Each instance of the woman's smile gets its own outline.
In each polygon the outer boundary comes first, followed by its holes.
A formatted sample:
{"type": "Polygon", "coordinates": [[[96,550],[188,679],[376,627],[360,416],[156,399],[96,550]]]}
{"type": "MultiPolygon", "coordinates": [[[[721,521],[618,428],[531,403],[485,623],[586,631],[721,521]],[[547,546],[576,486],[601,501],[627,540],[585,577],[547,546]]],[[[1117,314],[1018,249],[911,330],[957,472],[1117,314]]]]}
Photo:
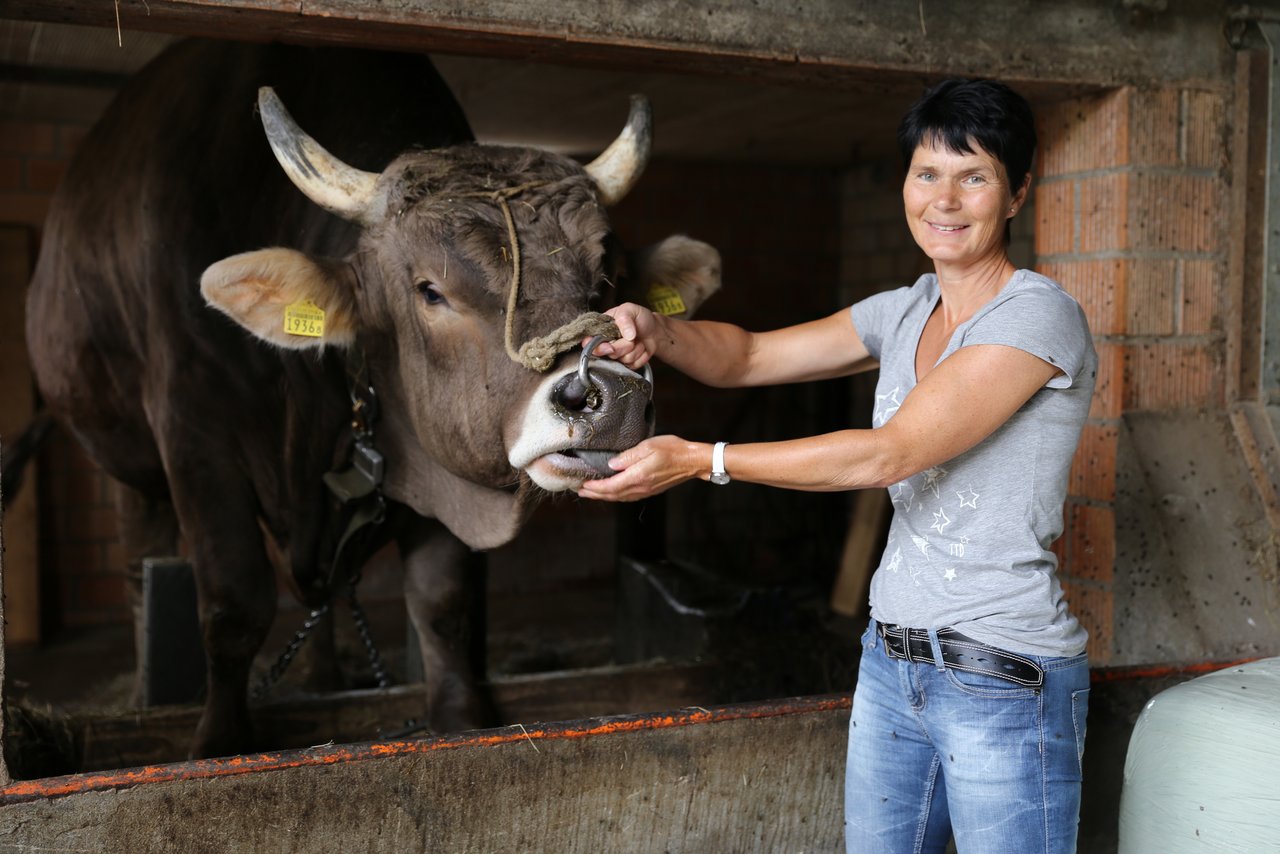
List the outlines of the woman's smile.
{"type": "Polygon", "coordinates": [[[972,153],[959,153],[927,141],[916,148],[903,188],[904,206],[909,227],[916,242],[935,263],[941,274],[963,271],[974,266],[1003,259],[1006,221],[1017,211],[1025,197],[1025,189],[1013,194],[1003,165],[974,142],[972,153]]]}

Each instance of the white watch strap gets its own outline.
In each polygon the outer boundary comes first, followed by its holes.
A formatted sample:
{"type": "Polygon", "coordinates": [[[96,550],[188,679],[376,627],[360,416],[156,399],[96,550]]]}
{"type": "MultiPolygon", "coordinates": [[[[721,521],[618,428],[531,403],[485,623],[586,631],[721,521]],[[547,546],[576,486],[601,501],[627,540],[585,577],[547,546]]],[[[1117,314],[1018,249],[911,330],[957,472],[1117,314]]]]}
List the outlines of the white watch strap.
{"type": "Polygon", "coordinates": [[[713,449],[712,470],[712,474],[722,474],[725,472],[724,463],[724,452],[727,442],[721,441],[715,444],[713,449]]]}

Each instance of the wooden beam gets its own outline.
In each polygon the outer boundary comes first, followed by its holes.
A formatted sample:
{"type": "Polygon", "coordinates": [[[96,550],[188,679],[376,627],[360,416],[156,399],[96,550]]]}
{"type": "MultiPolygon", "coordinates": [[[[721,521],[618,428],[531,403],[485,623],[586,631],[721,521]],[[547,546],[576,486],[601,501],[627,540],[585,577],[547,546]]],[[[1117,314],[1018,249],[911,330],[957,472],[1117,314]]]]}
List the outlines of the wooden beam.
{"type": "Polygon", "coordinates": [[[790,0],[759,0],[751,4],[727,4],[714,0],[634,4],[619,0],[401,0],[377,3],[369,0],[135,0],[0,0],[0,17],[109,27],[120,31],[145,30],[229,38],[359,45],[431,52],[473,54],[569,64],[714,73],[779,82],[805,82],[836,87],[865,83],[868,76],[892,72],[924,78],[953,74],[995,76],[1014,81],[1105,86],[1152,83],[1224,89],[1230,84],[1230,48],[1223,36],[1221,6],[1208,0],[1188,0],[1171,13],[1099,0],[1064,0],[1051,4],[1011,4],[997,0],[977,0],[964,4],[911,2],[856,4],[841,0],[811,0],[799,16],[790,0]]]}

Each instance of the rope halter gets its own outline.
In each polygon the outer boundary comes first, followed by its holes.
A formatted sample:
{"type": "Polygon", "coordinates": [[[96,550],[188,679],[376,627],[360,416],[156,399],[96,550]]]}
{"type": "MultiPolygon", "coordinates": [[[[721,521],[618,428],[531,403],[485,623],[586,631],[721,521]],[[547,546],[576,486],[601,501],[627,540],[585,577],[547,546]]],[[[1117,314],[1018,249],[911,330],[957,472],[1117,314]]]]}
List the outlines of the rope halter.
{"type": "Polygon", "coordinates": [[[512,254],[512,278],[508,293],[504,331],[504,345],[509,358],[527,368],[543,373],[552,366],[559,355],[578,345],[584,338],[598,336],[611,341],[621,337],[615,322],[607,315],[597,312],[584,312],[546,335],[528,340],[517,348],[513,343],[515,319],[521,276],[522,263],[516,226],[507,199],[527,190],[550,182],[533,182],[497,190],[458,194],[463,197],[488,198],[498,205],[505,217],[512,254]]]}

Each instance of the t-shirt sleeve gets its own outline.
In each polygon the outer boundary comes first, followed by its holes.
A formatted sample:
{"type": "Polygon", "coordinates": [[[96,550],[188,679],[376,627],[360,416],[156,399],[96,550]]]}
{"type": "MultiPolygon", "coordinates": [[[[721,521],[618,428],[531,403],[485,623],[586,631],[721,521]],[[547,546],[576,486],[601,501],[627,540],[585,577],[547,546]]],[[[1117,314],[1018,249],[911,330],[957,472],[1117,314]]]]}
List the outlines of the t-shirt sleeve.
{"type": "Polygon", "coordinates": [[[961,346],[992,344],[1011,346],[1029,353],[1061,369],[1047,384],[1050,388],[1063,389],[1072,386],[1086,363],[1086,356],[1093,344],[1085,316],[1079,304],[1063,291],[1045,288],[1026,291],[1011,296],[974,321],[965,335],[961,346]]]}
{"type": "Polygon", "coordinates": [[[891,327],[901,316],[901,302],[909,291],[907,287],[879,293],[858,302],[851,307],[850,311],[855,330],[871,356],[880,361],[885,338],[891,327]]]}

